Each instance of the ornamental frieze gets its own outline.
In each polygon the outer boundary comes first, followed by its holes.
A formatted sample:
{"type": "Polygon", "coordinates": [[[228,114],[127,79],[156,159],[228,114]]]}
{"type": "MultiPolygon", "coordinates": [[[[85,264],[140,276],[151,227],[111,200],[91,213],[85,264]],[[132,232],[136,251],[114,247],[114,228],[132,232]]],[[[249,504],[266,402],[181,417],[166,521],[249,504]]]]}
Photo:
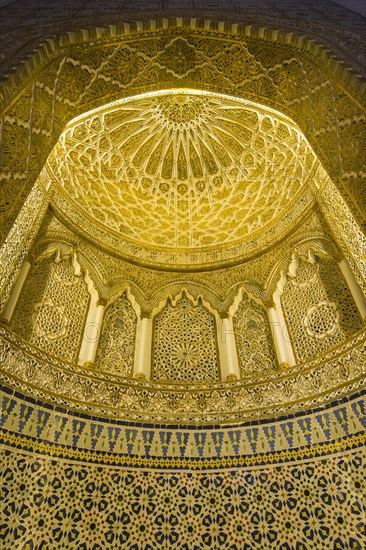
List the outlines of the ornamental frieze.
{"type": "Polygon", "coordinates": [[[358,391],[364,387],[366,371],[366,334],[362,330],[352,339],[321,357],[290,369],[268,372],[261,376],[248,377],[243,381],[224,383],[193,383],[189,384],[146,382],[109,375],[95,369],[75,366],[50,357],[21,341],[1,328],[0,357],[2,383],[48,401],[65,405],[71,409],[121,419],[149,422],[196,423],[237,422],[296,412],[318,406],[358,391]]]}

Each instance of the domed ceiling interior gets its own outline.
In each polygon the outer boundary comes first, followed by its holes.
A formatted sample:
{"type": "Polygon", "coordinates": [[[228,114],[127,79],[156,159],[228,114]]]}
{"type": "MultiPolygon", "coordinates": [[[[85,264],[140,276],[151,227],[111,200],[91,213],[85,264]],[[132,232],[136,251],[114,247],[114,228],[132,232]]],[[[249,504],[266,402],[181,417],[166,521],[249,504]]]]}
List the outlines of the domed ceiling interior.
{"type": "Polygon", "coordinates": [[[100,224],[115,236],[148,248],[168,250],[207,248],[247,241],[259,233],[263,227],[272,225],[298,202],[317,166],[316,157],[298,127],[284,115],[254,103],[227,96],[200,91],[176,89],[132,97],[102,107],[75,119],[69,123],[48,160],[46,170],[72,208],[78,207],[92,223],[100,224]]]}

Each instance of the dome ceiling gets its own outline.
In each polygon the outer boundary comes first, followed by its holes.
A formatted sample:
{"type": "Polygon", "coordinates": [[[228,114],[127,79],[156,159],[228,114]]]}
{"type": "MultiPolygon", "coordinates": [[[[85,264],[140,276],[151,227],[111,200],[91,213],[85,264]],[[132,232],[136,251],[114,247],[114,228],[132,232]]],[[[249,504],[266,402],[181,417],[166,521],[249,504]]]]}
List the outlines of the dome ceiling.
{"type": "Polygon", "coordinates": [[[72,204],[82,209],[87,218],[101,224],[110,231],[142,246],[170,249],[212,247],[250,239],[265,226],[273,224],[298,201],[308,178],[312,176],[317,163],[315,155],[297,126],[285,116],[250,102],[212,93],[187,90],[173,90],[138,96],[111,104],[75,119],[68,125],[48,160],[47,169],[72,204]]]}

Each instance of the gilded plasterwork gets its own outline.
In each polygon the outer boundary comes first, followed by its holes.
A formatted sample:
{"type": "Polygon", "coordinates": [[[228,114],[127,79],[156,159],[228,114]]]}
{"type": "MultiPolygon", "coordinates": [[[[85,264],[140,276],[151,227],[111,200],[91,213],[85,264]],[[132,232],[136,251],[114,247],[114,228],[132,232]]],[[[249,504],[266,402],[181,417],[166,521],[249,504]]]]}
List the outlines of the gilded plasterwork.
{"type": "Polygon", "coordinates": [[[67,406],[71,409],[126,419],[151,422],[162,421],[192,423],[233,422],[282,414],[316,407],[363,389],[366,372],[366,346],[365,333],[361,332],[338,348],[330,351],[323,357],[293,368],[249,376],[237,383],[198,382],[194,383],[144,382],[114,376],[95,369],[87,373],[84,368],[51,359],[40,352],[34,358],[34,347],[27,344],[0,328],[0,362],[2,366],[0,380],[12,387],[39,397],[67,406]]]}
{"type": "MultiPolygon", "coordinates": [[[[365,115],[361,79],[341,64],[356,53],[341,42],[351,33],[337,34],[338,45],[326,51],[318,42],[320,25],[292,0],[283,0],[299,11],[287,11],[280,26],[265,15],[252,25],[245,9],[237,13],[246,26],[231,23],[196,19],[196,2],[190,17],[146,21],[118,26],[128,2],[108,29],[84,30],[95,14],[82,21],[85,5],[69,28],[84,28],[48,41],[0,86],[7,104],[0,122],[0,211],[4,213],[1,233],[13,228],[0,254],[0,297],[7,310],[0,319],[0,380],[5,386],[1,398],[5,521],[0,527],[0,537],[6,548],[60,545],[64,547],[239,547],[358,547],[365,532],[361,509],[363,455],[358,448],[365,443],[365,408],[361,397],[366,375],[366,335],[348,287],[362,312],[365,277],[365,241],[359,226],[365,207],[365,115]],[[275,304],[283,335],[288,323],[291,342],[282,342],[276,330],[271,333],[266,310],[275,304]],[[273,345],[278,358],[294,349],[297,363],[277,368],[273,345]],[[215,311],[231,335],[216,342],[215,311]],[[19,299],[17,295],[30,263],[18,274],[27,251],[34,260],[19,299]],[[101,329],[99,339],[88,341],[86,319],[101,329]],[[277,300],[281,290],[285,321],[277,300]],[[42,224],[48,198],[51,206],[42,224]],[[30,197],[13,224],[30,190],[30,197]],[[12,306],[19,300],[11,321],[12,306]]],[[[259,15],[270,2],[258,0],[252,10],[259,15]]],[[[60,21],[59,28],[39,29],[40,38],[69,24],[60,21]]],[[[209,8],[223,9],[218,0],[212,1],[209,8]]],[[[156,3],[163,9],[177,2],[156,3]]]]}
{"type": "Polygon", "coordinates": [[[137,262],[141,265],[167,270],[195,270],[199,268],[204,270],[208,267],[220,267],[239,263],[245,259],[251,258],[254,254],[264,252],[270,241],[272,245],[284,238],[292,228],[299,226],[314,206],[313,194],[306,189],[290,210],[289,210],[274,223],[264,227],[263,231],[259,231],[250,239],[231,244],[199,248],[175,249],[141,246],[129,239],[124,239],[118,234],[89,218],[85,224],[85,212],[76,203],[70,204],[70,200],[59,193],[55,193],[52,198],[52,205],[60,219],[73,228],[75,232],[86,239],[91,240],[100,248],[129,261],[137,262]]]}
{"type": "Polygon", "coordinates": [[[9,296],[10,291],[25,257],[32,243],[36,238],[48,205],[48,197],[41,185],[37,182],[34,186],[20,212],[3,245],[0,249],[0,310],[9,296]]]}
{"type": "Polygon", "coordinates": [[[328,350],[350,336],[362,326],[358,311],[337,264],[331,257],[323,257],[317,263],[313,264],[301,259],[296,270],[296,276],[290,277],[283,290],[282,302],[291,339],[299,361],[304,361],[328,350]]]}
{"type": "MultiPolygon", "coordinates": [[[[174,289],[185,287],[196,298],[205,294],[217,310],[226,310],[241,284],[256,296],[269,299],[277,276],[297,246],[307,253],[314,243],[317,250],[333,246],[327,230],[310,210],[315,195],[361,287],[364,270],[364,240],[348,206],[359,214],[364,197],[362,132],[365,120],[355,76],[345,80],[330,63],[325,66],[315,50],[291,43],[274,45],[259,38],[204,29],[172,28],[147,31],[81,46],[64,43],[64,52],[58,50],[32,75],[17,96],[10,86],[2,123],[2,208],[9,225],[69,119],[114,100],[146,92],[135,119],[119,120],[117,113],[126,114],[128,102],[90,114],[85,136],[72,136],[69,164],[73,169],[78,192],[71,200],[67,188],[57,188],[52,199],[62,217],[76,231],[65,247],[80,246],[86,264],[98,281],[98,291],[112,297],[128,286],[135,290],[138,303],[150,311],[174,289]],[[257,116],[242,124],[233,116],[236,100],[226,98],[219,104],[199,94],[178,94],[147,95],[159,89],[184,88],[206,89],[271,106],[290,116],[299,125],[333,179],[319,166],[316,178],[307,178],[312,191],[296,192],[297,176],[312,175],[311,166],[304,167],[301,148],[297,149],[292,139],[298,130],[285,117],[242,102],[241,112],[257,116]],[[251,218],[248,197],[238,200],[235,161],[249,172],[248,189],[253,192],[254,171],[243,152],[248,145],[257,159],[265,160],[265,170],[257,178],[259,189],[252,202],[259,219],[251,218]],[[118,192],[113,186],[128,175],[125,163],[121,179],[115,168],[113,153],[128,162],[134,187],[120,190],[120,195],[134,197],[133,216],[119,215],[115,209],[118,192]],[[305,170],[281,184],[270,179],[271,161],[278,173],[294,160],[305,170]],[[283,164],[265,151],[277,150],[275,144],[285,144],[286,155],[283,164]],[[141,114],[150,136],[127,124],[140,121],[141,114]],[[199,211],[206,226],[201,229],[188,213],[199,211]],[[235,205],[244,215],[230,226],[235,205]],[[286,211],[283,190],[295,199],[286,211]],[[92,187],[92,166],[98,168],[95,178],[103,185],[92,187]],[[290,138],[278,133],[284,119],[290,138]],[[179,269],[198,270],[202,273],[176,274],[179,269]],[[175,206],[169,219],[168,201],[175,206]],[[115,117],[106,124],[107,110],[115,117]],[[141,264],[164,270],[141,268],[141,264]],[[133,259],[134,265],[120,259],[133,259]],[[88,192],[92,200],[84,201],[88,192]]],[[[63,399],[94,403],[117,409],[154,412],[162,409],[168,418],[178,402],[181,415],[226,410],[225,399],[231,412],[247,407],[265,407],[300,399],[316,390],[329,391],[350,381],[350,374],[342,361],[307,379],[307,390],[299,377],[292,385],[271,377],[272,387],[250,389],[240,396],[210,394],[208,407],[198,392],[192,400],[185,384],[177,397],[168,389],[163,397],[154,387],[148,399],[127,392],[119,392],[119,386],[94,384],[85,371],[68,378],[74,366],[60,364],[56,374],[48,363],[38,370],[28,361],[23,362],[16,343],[4,361],[5,377],[17,377],[63,399]]],[[[301,357],[313,357],[351,337],[361,323],[350,321],[355,311],[339,301],[337,293],[307,294],[295,319],[301,319],[300,347],[306,339],[301,357]]],[[[69,324],[65,304],[57,303],[55,294],[35,302],[34,312],[29,317],[34,326],[28,349],[30,356],[43,346],[49,353],[64,358],[63,351],[54,344],[65,340],[69,324]],[[41,338],[49,344],[40,346],[41,338]]],[[[37,218],[44,206],[37,186],[33,195],[38,204],[22,214],[2,254],[10,266],[9,281],[4,268],[4,283],[10,288],[38,226],[37,218]]],[[[360,353],[344,359],[359,375],[360,353]]],[[[101,371],[99,381],[112,375],[101,371]]],[[[47,185],[49,179],[46,171],[41,176],[47,185]]],[[[84,319],[78,316],[80,335],[84,319]]],[[[74,124],[84,126],[84,118],[74,124]]],[[[52,171],[61,170],[54,162],[52,171]]],[[[306,143],[299,133],[299,143],[306,143]]]]}
{"type": "MultiPolygon", "coordinates": [[[[281,110],[293,118],[300,126],[331,174],[351,210],[359,217],[364,201],[363,169],[364,153],[364,142],[361,138],[365,120],[359,83],[335,63],[333,59],[310,45],[304,49],[307,40],[292,37],[288,45],[281,34],[268,32],[269,41],[262,40],[235,26],[224,33],[215,32],[213,23],[198,29],[196,19],[193,29],[187,21],[182,28],[176,28],[176,20],[165,24],[158,30],[153,21],[148,34],[135,30],[133,35],[115,37],[106,32],[103,42],[93,39],[93,44],[71,45],[68,37],[62,40],[63,47],[67,47],[67,56],[58,51],[60,44],[55,42],[52,61],[45,53],[35,81],[25,84],[14,102],[15,82],[6,89],[7,102],[2,123],[2,153],[3,169],[0,175],[3,183],[4,233],[13,222],[16,213],[64,126],[70,118],[109,101],[139,93],[142,88],[152,90],[178,87],[199,87],[250,99],[281,110]],[[320,69],[325,63],[326,71],[320,69]],[[350,93],[344,91],[346,85],[350,93]]],[[[349,216],[347,206],[336,203],[334,220],[327,219],[335,228],[340,220],[349,216]]],[[[358,252],[351,242],[351,254],[356,262],[360,262],[358,252]]],[[[85,40],[83,31],[76,42],[85,40]]]]}
{"type": "MultiPolygon", "coordinates": [[[[336,187],[323,168],[320,165],[315,180],[315,184],[318,189],[314,188],[314,193],[325,215],[329,221],[332,229],[345,257],[350,265],[356,279],[364,294],[366,295],[366,235],[360,229],[342,197],[336,187]]],[[[362,204],[366,204],[366,200],[361,200],[362,204]]],[[[366,189],[365,185],[363,193],[366,189]]]]}
{"type": "MultiPolygon", "coordinates": [[[[131,289],[142,310],[151,311],[170,294],[177,295],[184,286],[196,300],[201,293],[217,311],[224,312],[231,306],[239,287],[243,286],[263,302],[271,299],[280,274],[281,269],[287,269],[292,253],[296,250],[305,257],[312,250],[337,256],[338,251],[321,214],[316,208],[306,217],[306,232],[303,224],[292,231],[283,241],[249,262],[241,263],[233,267],[211,270],[203,269],[195,273],[184,274],[166,269],[153,269],[131,263],[100,248],[96,243],[92,243],[71,231],[49,210],[40,231],[35,249],[37,254],[54,247],[64,247],[65,250],[78,249],[80,262],[84,270],[89,272],[100,295],[109,300],[120,294],[127,286],[131,289]]],[[[221,261],[219,256],[215,261],[221,261]]]]}
{"type": "Polygon", "coordinates": [[[117,103],[70,123],[62,135],[47,163],[47,171],[55,184],[63,187],[67,195],[83,209],[86,215],[126,238],[136,241],[141,245],[175,248],[196,247],[229,243],[245,239],[278,217],[297,200],[299,194],[313,174],[317,163],[315,156],[299,129],[287,118],[253,104],[206,92],[172,90],[174,91],[148,95],[117,103]]]}
{"type": "Polygon", "coordinates": [[[43,350],[58,358],[68,361],[76,361],[79,347],[83,332],[89,296],[81,273],[76,271],[75,265],[70,257],[62,258],[58,256],[52,258],[46,257],[38,258],[31,270],[18,303],[10,326],[11,330],[15,332],[34,346],[43,350]]]}
{"type": "Polygon", "coordinates": [[[101,334],[98,346],[98,350],[95,362],[96,368],[100,369],[104,371],[125,376],[132,376],[133,362],[133,356],[135,344],[136,328],[136,315],[126,295],[122,295],[112,304],[107,308],[101,330],[101,334]]]}
{"type": "MultiPolygon", "coordinates": [[[[266,40],[260,38],[255,28],[228,25],[218,33],[216,23],[173,19],[156,26],[155,21],[147,22],[145,27],[132,25],[134,32],[130,35],[130,26],[117,30],[104,29],[97,42],[86,43],[92,36],[86,31],[51,42],[37,62],[39,66],[35,77],[33,59],[27,65],[28,77],[19,69],[19,80],[9,80],[4,88],[5,100],[2,122],[1,208],[5,211],[3,234],[11,227],[24,199],[66,123],[73,117],[107,102],[148,90],[180,88],[202,88],[251,100],[281,110],[297,122],[335,182],[334,189],[319,181],[319,200],[334,234],[362,287],[365,279],[362,264],[361,230],[353,223],[351,212],[360,218],[365,188],[363,184],[364,141],[361,137],[365,121],[361,84],[335,60],[306,38],[265,30],[266,40]],[[342,240],[343,229],[352,236],[346,245],[342,240]]],[[[198,260],[188,255],[162,257],[161,253],[148,249],[139,252],[127,241],[121,243],[116,234],[109,244],[117,251],[125,251],[129,258],[146,257],[151,265],[159,257],[160,265],[194,265],[198,260]]],[[[237,259],[244,252],[230,245],[212,253],[227,261],[237,259]]],[[[106,243],[108,238],[90,224],[88,228],[99,242],[106,243]]],[[[85,225],[82,216],[74,212],[73,222],[81,228],[85,225]]],[[[216,263],[216,258],[203,254],[201,263],[216,263]]],[[[263,240],[272,243],[274,236],[272,231],[263,240]]],[[[251,244],[247,254],[258,251],[258,242],[255,247],[251,244]]]]}
{"type": "Polygon", "coordinates": [[[276,370],[277,365],[267,313],[264,308],[248,297],[244,295],[233,318],[233,323],[238,354],[239,365],[242,378],[253,373],[259,373],[276,370]]]}
{"type": "Polygon", "coordinates": [[[153,360],[153,374],[152,379],[157,381],[198,382],[214,382],[219,380],[219,372],[216,345],[215,319],[202,303],[194,305],[188,297],[184,295],[174,304],[168,302],[161,312],[154,319],[153,360]]]}

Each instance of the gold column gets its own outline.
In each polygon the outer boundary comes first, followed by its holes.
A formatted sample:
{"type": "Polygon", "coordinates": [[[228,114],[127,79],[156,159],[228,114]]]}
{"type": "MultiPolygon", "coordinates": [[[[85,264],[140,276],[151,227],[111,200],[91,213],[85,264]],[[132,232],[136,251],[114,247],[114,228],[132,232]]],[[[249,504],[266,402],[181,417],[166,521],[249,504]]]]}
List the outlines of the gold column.
{"type": "Polygon", "coordinates": [[[358,309],[362,319],[366,321],[366,299],[360,287],[357,282],[351,269],[346,259],[343,256],[338,263],[348,287],[350,291],[358,309]]]}
{"type": "Polygon", "coordinates": [[[225,313],[220,316],[220,320],[217,324],[218,329],[217,333],[218,346],[220,362],[221,376],[222,381],[226,381],[228,382],[238,380],[240,379],[240,374],[234,330],[231,316],[225,313]]]}
{"type": "Polygon", "coordinates": [[[294,366],[296,362],[283,313],[280,298],[274,303],[270,304],[267,310],[272,336],[278,362],[280,367],[287,367],[294,366]]]}
{"type": "Polygon", "coordinates": [[[13,286],[8,300],[1,316],[1,320],[6,322],[10,322],[18,301],[29,272],[34,261],[34,257],[32,255],[28,254],[25,258],[22,265],[15,282],[13,286]]]}
{"type": "Polygon", "coordinates": [[[151,376],[152,334],[152,327],[153,321],[148,312],[141,312],[141,316],[138,320],[136,334],[136,338],[135,353],[133,373],[134,378],[142,380],[150,380],[151,376]]]}
{"type": "Polygon", "coordinates": [[[105,299],[101,299],[92,296],[90,303],[82,341],[79,354],[78,364],[84,366],[93,366],[97,352],[101,331],[103,319],[107,302],[105,299]]]}

